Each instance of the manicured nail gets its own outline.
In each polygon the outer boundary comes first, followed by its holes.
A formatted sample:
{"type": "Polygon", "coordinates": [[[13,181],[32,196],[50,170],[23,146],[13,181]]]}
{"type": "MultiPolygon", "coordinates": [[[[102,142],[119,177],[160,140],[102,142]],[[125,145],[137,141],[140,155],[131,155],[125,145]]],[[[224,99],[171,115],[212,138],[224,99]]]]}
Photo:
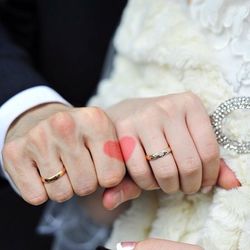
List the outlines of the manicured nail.
{"type": "Polygon", "coordinates": [[[209,193],[213,188],[213,186],[206,186],[208,187],[203,187],[201,190],[202,193],[205,194],[209,193]]]}
{"type": "Polygon", "coordinates": [[[117,250],[134,250],[136,246],[136,242],[121,242],[116,245],[117,250]]]}

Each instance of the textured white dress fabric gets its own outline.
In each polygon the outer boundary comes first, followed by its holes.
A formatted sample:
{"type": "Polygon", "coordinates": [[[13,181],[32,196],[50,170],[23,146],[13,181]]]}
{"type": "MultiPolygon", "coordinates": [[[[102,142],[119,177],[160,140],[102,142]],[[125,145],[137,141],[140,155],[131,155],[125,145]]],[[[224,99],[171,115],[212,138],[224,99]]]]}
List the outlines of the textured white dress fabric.
{"type": "Polygon", "coordinates": [[[190,6],[191,15],[193,20],[199,24],[201,30],[209,40],[211,44],[216,51],[216,56],[225,78],[229,84],[233,85],[235,91],[240,95],[250,94],[250,2],[245,0],[236,1],[230,0],[219,0],[215,1],[203,0],[194,0],[190,6]]]}
{"type": "MultiPolygon", "coordinates": [[[[101,81],[97,94],[90,100],[89,104],[105,108],[126,98],[155,96],[191,90],[201,98],[210,114],[224,101],[239,95],[250,95],[250,0],[194,0],[190,5],[184,0],[130,0],[125,10],[114,41],[116,52],[113,70],[109,78],[101,81]]],[[[117,242],[127,240],[140,240],[150,237],[155,237],[197,244],[201,245],[207,250],[246,250],[250,248],[250,154],[238,155],[221,147],[221,154],[242,184],[239,188],[228,191],[216,187],[212,194],[204,194],[200,193],[188,196],[181,193],[174,195],[167,195],[160,192],[146,193],[132,203],[131,208],[115,222],[113,231],[106,246],[114,250],[117,242]]],[[[246,139],[250,134],[250,111],[243,110],[232,113],[224,125],[224,132],[234,139],[246,139]]]]}

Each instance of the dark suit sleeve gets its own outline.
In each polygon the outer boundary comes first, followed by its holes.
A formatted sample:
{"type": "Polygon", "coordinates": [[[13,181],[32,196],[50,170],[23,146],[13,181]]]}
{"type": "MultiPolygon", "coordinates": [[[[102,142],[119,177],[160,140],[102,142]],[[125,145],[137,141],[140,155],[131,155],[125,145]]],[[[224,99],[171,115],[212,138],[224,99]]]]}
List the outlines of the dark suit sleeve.
{"type": "Polygon", "coordinates": [[[35,32],[37,28],[33,26],[36,25],[35,19],[35,11],[34,4],[35,0],[29,1],[6,1],[2,2],[0,1],[0,106],[12,96],[25,89],[39,85],[48,85],[47,81],[41,76],[35,68],[32,53],[35,48],[35,32]]]}
{"type": "MultiPolygon", "coordinates": [[[[48,85],[47,81],[40,75],[36,68],[35,59],[35,53],[37,53],[36,38],[36,33],[38,29],[35,19],[36,17],[35,0],[0,0],[0,153],[1,153],[4,143],[5,136],[10,124],[22,113],[33,106],[43,103],[55,101],[63,103],[67,103],[64,99],[51,89],[44,87],[48,85]],[[41,86],[35,89],[36,95],[32,88],[37,86],[41,86]],[[23,92],[16,96],[19,92],[23,92]],[[28,91],[22,91],[28,89],[28,91]]],[[[2,168],[2,155],[0,155],[0,174],[8,179],[8,175],[5,175],[2,168]]]]}

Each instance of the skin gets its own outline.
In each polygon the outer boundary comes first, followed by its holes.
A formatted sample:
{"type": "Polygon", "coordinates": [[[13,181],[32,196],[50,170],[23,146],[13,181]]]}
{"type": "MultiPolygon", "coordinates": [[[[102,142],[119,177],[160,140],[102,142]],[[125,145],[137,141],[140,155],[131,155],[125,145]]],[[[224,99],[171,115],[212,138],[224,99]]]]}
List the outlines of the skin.
{"type": "MultiPolygon", "coordinates": [[[[192,93],[188,92],[184,93],[153,98],[145,98],[126,100],[114,106],[106,111],[114,123],[119,138],[126,136],[134,140],[134,151],[126,161],[126,165],[131,178],[126,177],[124,181],[114,188],[108,189],[104,192],[103,200],[104,206],[108,209],[113,209],[123,202],[139,197],[142,190],[162,189],[166,193],[173,193],[181,190],[188,195],[196,192],[205,187],[211,190],[211,187],[217,184],[225,189],[229,189],[240,186],[239,182],[223,160],[219,158],[219,148],[207,113],[199,98],[192,93]],[[173,153],[155,161],[149,162],[145,160],[145,153],[150,154],[157,152],[164,148],[167,145],[171,146],[173,153]]],[[[122,152],[126,151],[131,148],[130,144],[121,145],[122,152]]]]}
{"type": "MultiPolygon", "coordinates": [[[[106,209],[111,210],[115,209],[121,205],[122,204],[130,200],[137,198],[141,195],[142,191],[142,189],[136,185],[134,181],[130,178],[129,177],[125,177],[121,183],[117,186],[112,188],[106,189],[103,194],[103,204],[106,209]]],[[[229,190],[241,186],[240,182],[239,182],[235,176],[235,175],[229,168],[223,159],[221,159],[220,162],[220,172],[217,181],[216,185],[224,189],[229,190]]]]}
{"type": "MultiPolygon", "coordinates": [[[[166,194],[174,193],[180,190],[187,194],[195,193],[202,187],[215,186],[219,172],[219,148],[207,113],[199,98],[190,92],[180,94],[170,95],[153,98],[144,98],[128,100],[122,102],[108,109],[107,113],[115,125],[117,133],[119,139],[128,136],[134,140],[136,145],[131,156],[126,162],[127,169],[134,182],[142,189],[147,190],[157,189],[159,186],[166,194]],[[170,146],[172,153],[155,161],[148,162],[145,157],[145,152],[149,155],[166,148],[166,146],[170,146]]],[[[127,145],[121,145],[122,152],[127,151],[127,145]]]]}
{"type": "Polygon", "coordinates": [[[116,132],[112,122],[102,110],[98,108],[73,108],[54,103],[37,107],[23,114],[12,126],[8,132],[3,150],[4,167],[11,177],[23,198],[29,203],[34,205],[38,205],[45,202],[48,198],[58,202],[62,202],[71,198],[74,193],[80,196],[85,196],[94,193],[98,186],[105,188],[113,187],[119,184],[123,178],[125,173],[125,166],[123,161],[119,161],[104,154],[102,145],[109,140],[117,141],[116,132]],[[52,183],[42,183],[40,175],[47,179],[64,168],[68,171],[64,176],[52,183]]]}
{"type": "Polygon", "coordinates": [[[121,138],[120,139],[120,140],[116,142],[117,141],[109,141],[104,144],[104,146],[103,150],[106,155],[112,158],[114,158],[118,160],[127,162],[130,158],[132,155],[136,145],[136,142],[133,137],[126,136],[121,138]],[[123,151],[121,152],[120,148],[123,148],[123,151]]]}
{"type": "MultiPolygon", "coordinates": [[[[137,198],[141,193],[141,188],[130,178],[126,177],[122,180],[121,180],[124,175],[124,165],[120,166],[120,164],[117,171],[117,177],[113,183],[105,182],[108,186],[103,185],[103,187],[107,187],[103,195],[103,203],[106,208],[113,209],[119,205],[129,200],[137,198]],[[116,184],[115,182],[120,183],[114,187],[110,188],[108,187],[116,184]]],[[[25,115],[19,118],[9,131],[7,135],[6,142],[3,152],[4,161],[4,165],[7,166],[9,160],[11,161],[12,157],[14,158],[12,145],[10,142],[14,141],[14,152],[18,153],[15,146],[17,138],[21,135],[22,138],[33,127],[27,124],[30,113],[32,119],[36,120],[36,115],[34,116],[33,110],[25,113],[25,115]],[[18,130],[18,124],[22,128],[18,130]],[[8,147],[11,148],[9,153],[8,147]]],[[[15,182],[22,194],[25,200],[32,204],[36,205],[45,202],[49,196],[52,200],[54,195],[50,196],[53,191],[48,192],[49,188],[46,188],[46,184],[42,189],[41,184],[32,184],[26,180],[18,181],[18,177],[9,173],[10,175],[15,182]],[[25,194],[29,192],[31,187],[35,187],[42,192],[38,195],[32,192],[33,196],[25,194]]],[[[133,250],[159,250],[163,249],[182,250],[200,250],[204,249],[198,246],[165,240],[155,239],[148,239],[138,243],[132,243],[133,250]]],[[[213,160],[205,161],[205,166],[212,165],[216,166],[215,171],[218,175],[216,179],[216,183],[227,190],[238,187],[241,185],[233,173],[222,159],[221,159],[218,167],[217,153],[212,154],[212,155],[213,160]]],[[[69,193],[62,192],[63,195],[55,196],[55,201],[63,201],[69,199],[74,192],[82,197],[89,193],[93,193],[96,189],[96,181],[103,180],[101,175],[97,176],[97,170],[94,178],[93,176],[94,181],[91,187],[95,187],[89,191],[88,189],[80,187],[81,193],[71,184],[71,190],[68,185],[69,193]]],[[[121,138],[119,140],[122,151],[121,153],[116,145],[115,153],[121,162],[121,155],[126,164],[128,163],[136,145],[136,140],[132,139],[133,143],[123,142],[121,138]]],[[[40,107],[34,109],[42,112],[42,118],[45,120],[52,115],[65,110],[63,106],[56,104],[51,104],[40,107]]],[[[35,171],[28,168],[37,182],[39,177],[35,171]]],[[[209,171],[203,167],[202,177],[203,179],[209,171]]],[[[202,179],[201,185],[205,186],[209,184],[202,179]]],[[[152,189],[157,188],[159,185],[154,182],[152,189]]],[[[118,158],[113,156],[113,154],[105,153],[111,158],[118,158]]],[[[106,152],[111,152],[110,148],[106,145],[106,152]]],[[[89,164],[93,169],[94,162],[91,163],[89,158],[89,164]]],[[[197,150],[200,157],[203,157],[198,148],[197,150]]],[[[60,188],[57,187],[58,194],[60,194],[60,188]]],[[[72,181],[68,176],[68,183],[72,181]]],[[[131,246],[131,243],[127,244],[123,246],[131,246]]],[[[36,127],[36,122],[33,122],[33,126],[36,127]]],[[[13,163],[12,167],[15,168],[16,164],[13,163]]],[[[193,0],[188,0],[189,5],[193,0]]],[[[113,132],[111,137],[116,137],[113,132]]],[[[214,176],[211,172],[208,176],[214,176]]],[[[192,130],[189,134],[193,135],[192,130]]],[[[9,169],[6,167],[7,173],[9,169]]],[[[111,216],[111,220],[113,220],[113,216],[111,216]]],[[[37,162],[35,167],[38,167],[37,162]]],[[[154,174],[158,172],[153,171],[154,174]]],[[[79,143],[81,147],[83,145],[79,143]]],[[[79,156],[77,159],[81,159],[79,156]]],[[[194,137],[194,142],[196,141],[194,137]]],[[[108,142],[106,141],[104,145],[108,142]]]]}
{"type": "Polygon", "coordinates": [[[220,186],[225,189],[228,190],[232,189],[233,188],[241,186],[240,182],[237,179],[233,173],[229,168],[223,159],[221,159],[220,164],[220,172],[217,181],[218,186],[220,186]]]}
{"type": "Polygon", "coordinates": [[[122,249],[126,250],[164,250],[168,249],[175,250],[204,250],[201,247],[189,244],[175,242],[167,240],[153,239],[148,239],[137,243],[133,242],[127,242],[121,243],[122,249]]]}
{"type": "MultiPolygon", "coordinates": [[[[199,190],[201,186],[208,186],[217,184],[228,189],[241,185],[223,161],[219,162],[219,154],[207,115],[199,99],[191,94],[184,93],[180,95],[126,101],[116,105],[107,111],[108,115],[98,108],[72,108],[59,104],[53,103],[40,106],[26,112],[14,122],[8,132],[3,150],[4,167],[11,177],[23,198],[31,204],[38,205],[49,199],[61,202],[70,198],[74,194],[88,197],[79,200],[85,208],[91,218],[108,225],[127,207],[119,205],[140,196],[142,189],[148,190],[162,188],[167,194],[181,189],[188,194],[199,190]],[[174,153],[149,164],[145,159],[145,153],[150,154],[158,151],[165,147],[168,142],[174,153]],[[68,170],[66,174],[54,183],[48,184],[42,184],[39,172],[44,177],[50,177],[64,167],[68,170]],[[101,191],[95,192],[99,186],[106,189],[101,198],[101,191]],[[125,172],[124,160],[130,175],[124,178],[125,172]],[[178,143],[174,144],[171,138],[175,138],[178,143]],[[179,155],[178,150],[184,153],[179,155]],[[108,212],[104,207],[112,211],[108,212]],[[191,189],[187,188],[190,183],[191,189]],[[199,124],[204,124],[200,128],[199,124]],[[204,139],[199,141],[199,137],[204,139]]],[[[162,240],[151,239],[135,244],[135,250],[159,249],[188,250],[202,250],[199,246],[190,245],[162,240]]]]}
{"type": "MultiPolygon", "coordinates": [[[[219,152],[217,143],[211,127],[208,115],[198,97],[191,93],[176,94],[153,98],[144,98],[128,100],[113,106],[105,112],[98,108],[74,108],[54,103],[40,106],[28,111],[16,120],[8,132],[3,150],[4,167],[11,177],[24,199],[31,204],[38,205],[49,199],[61,202],[71,198],[74,193],[80,196],[84,196],[94,193],[98,186],[106,189],[103,196],[103,203],[106,208],[111,209],[128,200],[138,197],[142,189],[147,190],[161,189],[168,194],[181,190],[187,194],[199,191],[201,187],[212,186],[216,184],[219,174],[219,152]],[[145,153],[150,154],[163,149],[168,145],[172,148],[172,153],[156,161],[148,162],[145,158],[145,153]],[[43,184],[39,175],[47,178],[52,176],[64,167],[68,170],[66,174],[54,183],[43,184]],[[124,159],[130,176],[124,179],[125,171],[124,159]]],[[[223,174],[219,183],[223,185],[223,174]]],[[[227,177],[232,171],[227,171],[227,177]]]]}

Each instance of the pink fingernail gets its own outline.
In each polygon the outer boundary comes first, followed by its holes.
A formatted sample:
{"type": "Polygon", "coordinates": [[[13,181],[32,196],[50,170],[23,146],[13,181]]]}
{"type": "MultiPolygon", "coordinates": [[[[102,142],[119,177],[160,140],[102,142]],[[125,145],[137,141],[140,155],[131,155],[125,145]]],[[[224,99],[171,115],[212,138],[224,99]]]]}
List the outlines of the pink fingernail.
{"type": "Polygon", "coordinates": [[[136,242],[121,242],[116,245],[117,250],[134,250],[136,246],[136,242]]]}
{"type": "Polygon", "coordinates": [[[213,188],[213,186],[206,186],[208,187],[203,187],[201,190],[202,193],[205,194],[209,193],[213,188]]]}

